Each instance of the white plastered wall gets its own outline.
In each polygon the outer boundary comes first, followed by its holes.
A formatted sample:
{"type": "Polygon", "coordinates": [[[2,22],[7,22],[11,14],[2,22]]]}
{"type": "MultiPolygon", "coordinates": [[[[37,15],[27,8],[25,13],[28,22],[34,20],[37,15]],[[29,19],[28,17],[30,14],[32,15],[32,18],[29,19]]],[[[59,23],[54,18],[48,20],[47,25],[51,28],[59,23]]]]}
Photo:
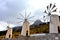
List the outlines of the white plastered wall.
{"type": "Polygon", "coordinates": [[[26,32],[28,31],[28,37],[30,34],[30,30],[29,26],[30,26],[28,21],[27,21],[23,23],[23,25],[21,33],[22,36],[26,36],[26,32]]]}
{"type": "Polygon", "coordinates": [[[49,32],[52,33],[58,33],[58,27],[60,23],[59,20],[59,16],[57,15],[51,15],[50,17],[50,21],[49,32]]]}

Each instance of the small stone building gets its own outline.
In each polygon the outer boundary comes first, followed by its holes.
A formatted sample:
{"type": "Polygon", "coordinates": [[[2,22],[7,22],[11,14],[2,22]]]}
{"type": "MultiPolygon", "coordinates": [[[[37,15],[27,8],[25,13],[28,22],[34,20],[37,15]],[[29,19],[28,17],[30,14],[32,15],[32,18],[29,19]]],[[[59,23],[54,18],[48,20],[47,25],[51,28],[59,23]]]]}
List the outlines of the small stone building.
{"type": "Polygon", "coordinates": [[[21,33],[22,36],[29,36],[30,34],[30,25],[28,21],[26,19],[23,24],[22,30],[21,33]]]}
{"type": "Polygon", "coordinates": [[[52,33],[58,33],[58,28],[60,27],[60,23],[59,16],[57,15],[51,15],[50,18],[50,22],[49,26],[50,24],[49,28],[49,32],[52,33]]]}
{"type": "Polygon", "coordinates": [[[8,29],[6,34],[6,38],[12,38],[12,27],[11,29],[8,25],[7,27],[8,29]]]}

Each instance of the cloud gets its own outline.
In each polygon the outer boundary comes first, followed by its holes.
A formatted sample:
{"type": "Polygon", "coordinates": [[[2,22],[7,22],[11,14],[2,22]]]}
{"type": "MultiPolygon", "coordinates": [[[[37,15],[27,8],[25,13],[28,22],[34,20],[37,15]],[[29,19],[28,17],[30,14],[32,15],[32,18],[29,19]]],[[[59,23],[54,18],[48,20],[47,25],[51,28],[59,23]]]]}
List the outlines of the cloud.
{"type": "Polygon", "coordinates": [[[10,24],[6,22],[2,21],[0,21],[0,31],[4,31],[8,29],[7,28],[8,24],[10,28],[12,28],[16,26],[14,24],[10,24]]]}
{"type": "MultiPolygon", "coordinates": [[[[42,12],[45,10],[46,6],[50,4],[51,3],[56,3],[56,4],[58,8],[58,12],[60,10],[60,6],[59,3],[60,5],[60,0],[0,0],[0,21],[4,21],[9,23],[12,24],[17,24],[18,21],[21,21],[19,20],[17,20],[18,14],[19,16],[19,12],[21,12],[24,16],[24,11],[28,11],[27,12],[28,15],[30,11],[31,12],[31,16],[35,16],[35,19],[32,20],[40,19],[41,21],[41,19],[44,20],[42,19],[43,15],[46,15],[42,12]]],[[[19,17],[21,17],[20,15],[19,17]]],[[[19,25],[20,25],[20,24],[19,23],[19,25]]]]}
{"type": "Polygon", "coordinates": [[[4,30],[8,29],[6,28],[7,24],[6,22],[1,22],[0,20],[0,31],[4,30]]]}
{"type": "Polygon", "coordinates": [[[11,23],[15,23],[14,19],[15,21],[16,19],[16,15],[17,17],[18,12],[20,12],[24,10],[28,7],[27,4],[27,0],[0,0],[1,4],[0,2],[0,20],[3,21],[1,20],[6,21],[7,21],[11,23]],[[11,21],[11,19],[12,19],[12,20],[11,21]]]}

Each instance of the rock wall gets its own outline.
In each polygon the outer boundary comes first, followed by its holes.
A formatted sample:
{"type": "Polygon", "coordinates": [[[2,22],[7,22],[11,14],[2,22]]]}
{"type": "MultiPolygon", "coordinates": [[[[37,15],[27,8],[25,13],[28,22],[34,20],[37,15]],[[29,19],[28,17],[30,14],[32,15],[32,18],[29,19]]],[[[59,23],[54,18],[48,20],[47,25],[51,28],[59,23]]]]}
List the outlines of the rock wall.
{"type": "Polygon", "coordinates": [[[12,39],[14,38],[10,39],[1,39],[4,40],[60,40],[60,34],[54,34],[56,33],[52,34],[47,34],[44,36],[21,36],[18,38],[16,38],[12,39]]]}

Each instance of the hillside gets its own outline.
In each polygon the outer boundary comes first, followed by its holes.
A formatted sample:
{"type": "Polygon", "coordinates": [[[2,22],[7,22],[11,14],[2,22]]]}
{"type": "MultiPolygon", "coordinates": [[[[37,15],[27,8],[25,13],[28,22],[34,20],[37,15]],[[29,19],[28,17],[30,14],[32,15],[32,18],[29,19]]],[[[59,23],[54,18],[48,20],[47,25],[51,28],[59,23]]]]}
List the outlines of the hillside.
{"type": "MultiPolygon", "coordinates": [[[[47,23],[42,23],[44,24],[35,25],[31,25],[30,28],[30,34],[34,34],[41,33],[49,33],[49,23],[45,24],[47,23]]],[[[18,26],[20,27],[14,27],[13,30],[13,38],[16,38],[20,36],[21,31],[22,27],[18,26]]],[[[4,32],[0,32],[1,36],[0,34],[0,38],[5,38],[6,32],[7,31],[2,31],[4,32]]]]}

